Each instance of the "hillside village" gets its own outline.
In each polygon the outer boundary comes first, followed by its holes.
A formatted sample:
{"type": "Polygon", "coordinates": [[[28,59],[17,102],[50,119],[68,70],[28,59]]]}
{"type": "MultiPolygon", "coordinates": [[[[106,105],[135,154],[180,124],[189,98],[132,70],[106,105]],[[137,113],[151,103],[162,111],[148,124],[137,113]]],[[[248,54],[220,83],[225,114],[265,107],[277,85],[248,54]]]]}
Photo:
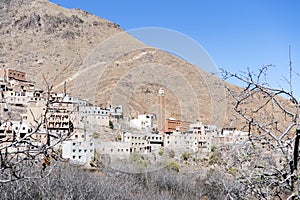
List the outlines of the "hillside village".
{"type": "Polygon", "coordinates": [[[102,108],[92,104],[87,100],[68,95],[66,91],[62,93],[56,93],[36,88],[33,82],[26,80],[26,72],[9,69],[0,69],[0,76],[1,100],[0,107],[1,111],[0,132],[1,147],[6,147],[9,152],[13,152],[17,150],[31,148],[30,151],[34,152],[35,148],[40,148],[44,145],[53,146],[53,151],[73,163],[92,165],[96,155],[107,155],[112,158],[127,158],[133,153],[143,154],[160,155],[164,152],[173,152],[174,157],[180,157],[183,153],[188,153],[203,156],[210,152],[212,148],[219,147],[231,148],[233,144],[241,144],[247,142],[250,133],[237,130],[234,128],[221,128],[211,124],[207,125],[196,119],[192,122],[182,121],[179,119],[165,117],[165,107],[168,102],[166,102],[164,90],[160,89],[157,94],[157,100],[158,108],[157,113],[149,113],[141,114],[134,118],[123,116],[122,105],[112,105],[106,108],[102,108]],[[103,132],[108,132],[108,130],[113,133],[108,139],[102,141],[100,136],[103,132]],[[18,146],[14,145],[14,141],[19,141],[18,146]]]}

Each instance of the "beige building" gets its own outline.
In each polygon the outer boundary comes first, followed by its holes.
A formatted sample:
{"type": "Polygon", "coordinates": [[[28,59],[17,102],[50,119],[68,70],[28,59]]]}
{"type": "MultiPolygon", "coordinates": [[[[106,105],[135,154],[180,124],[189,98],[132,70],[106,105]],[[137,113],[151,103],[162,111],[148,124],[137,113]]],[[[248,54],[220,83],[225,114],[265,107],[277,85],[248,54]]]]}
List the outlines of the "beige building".
{"type": "Polygon", "coordinates": [[[96,145],[97,152],[102,155],[108,155],[120,158],[125,158],[129,156],[131,152],[131,147],[130,143],[126,142],[101,142],[96,145]]]}
{"type": "Polygon", "coordinates": [[[209,126],[204,126],[201,121],[196,121],[198,122],[192,123],[189,126],[189,133],[192,133],[197,135],[198,145],[198,150],[201,152],[208,152],[211,150],[212,140],[212,134],[209,128],[209,126]]]}
{"type": "Polygon", "coordinates": [[[170,149],[176,152],[181,153],[188,152],[192,152],[194,153],[198,151],[198,135],[197,133],[187,132],[174,132],[172,133],[166,133],[164,139],[164,144],[165,148],[170,149]]]}
{"type": "Polygon", "coordinates": [[[135,133],[123,132],[121,136],[121,141],[130,144],[130,152],[134,152],[147,153],[149,150],[150,152],[150,147],[148,144],[147,138],[145,134],[141,133],[135,133]]]}

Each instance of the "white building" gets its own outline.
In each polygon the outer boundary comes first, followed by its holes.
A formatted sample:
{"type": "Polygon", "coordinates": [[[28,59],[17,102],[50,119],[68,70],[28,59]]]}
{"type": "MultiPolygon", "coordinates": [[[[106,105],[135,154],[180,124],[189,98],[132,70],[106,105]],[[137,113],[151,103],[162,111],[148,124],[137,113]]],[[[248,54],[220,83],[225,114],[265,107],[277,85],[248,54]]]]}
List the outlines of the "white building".
{"type": "Polygon", "coordinates": [[[122,105],[117,105],[119,106],[110,106],[110,116],[113,118],[119,119],[123,118],[123,112],[122,105]]]}
{"type": "Polygon", "coordinates": [[[67,95],[64,95],[63,99],[61,100],[65,103],[70,103],[75,104],[79,106],[89,106],[90,104],[88,100],[82,99],[80,98],[67,95]]]}
{"type": "Polygon", "coordinates": [[[148,132],[150,132],[152,130],[153,126],[153,122],[155,118],[156,118],[154,114],[144,114],[142,115],[138,115],[138,118],[137,118],[130,120],[130,126],[131,128],[135,128],[139,130],[144,130],[148,132]]]}
{"type": "Polygon", "coordinates": [[[70,160],[71,161],[82,164],[89,164],[89,162],[93,160],[94,156],[94,143],[91,141],[84,141],[78,142],[80,141],[64,141],[62,144],[62,157],[70,160]]]}
{"type": "Polygon", "coordinates": [[[0,138],[7,137],[23,138],[25,135],[32,132],[32,131],[31,127],[30,129],[27,123],[22,121],[7,121],[0,123],[0,138]]]}

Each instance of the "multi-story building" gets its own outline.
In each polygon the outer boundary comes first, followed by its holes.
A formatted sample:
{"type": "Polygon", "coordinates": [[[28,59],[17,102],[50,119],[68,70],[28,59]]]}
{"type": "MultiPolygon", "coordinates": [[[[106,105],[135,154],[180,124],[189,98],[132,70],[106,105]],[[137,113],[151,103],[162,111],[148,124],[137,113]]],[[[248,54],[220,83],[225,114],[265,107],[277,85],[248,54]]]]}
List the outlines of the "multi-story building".
{"type": "Polygon", "coordinates": [[[7,81],[13,79],[20,81],[26,81],[26,74],[27,73],[23,72],[17,70],[7,69],[0,69],[0,77],[4,77],[2,78],[7,81]]]}
{"type": "Polygon", "coordinates": [[[242,144],[248,141],[249,139],[249,133],[247,132],[240,131],[235,128],[223,128],[222,130],[218,132],[214,135],[213,140],[214,145],[219,146],[230,146],[234,144],[242,144]]]}
{"type": "Polygon", "coordinates": [[[169,118],[165,120],[165,128],[164,132],[185,132],[189,130],[189,125],[190,123],[185,121],[174,119],[176,118],[169,118]]]}
{"type": "Polygon", "coordinates": [[[110,117],[117,119],[119,119],[123,118],[123,109],[122,105],[117,105],[119,106],[110,106],[109,111],[110,109],[110,117]]]}
{"type": "Polygon", "coordinates": [[[209,152],[211,149],[212,138],[212,134],[209,130],[208,127],[210,126],[204,126],[201,121],[196,121],[198,122],[192,123],[190,124],[189,133],[193,133],[197,135],[198,145],[198,147],[199,151],[204,152],[209,152]]]}
{"type": "Polygon", "coordinates": [[[149,150],[150,152],[150,147],[148,144],[147,138],[145,134],[139,133],[135,133],[123,132],[121,136],[121,141],[130,144],[130,152],[136,152],[147,153],[149,150]]]}
{"type": "Polygon", "coordinates": [[[111,112],[107,109],[104,109],[100,107],[94,106],[80,106],[79,109],[79,113],[82,119],[90,126],[96,125],[101,126],[109,126],[109,112],[111,112]]]}
{"type": "Polygon", "coordinates": [[[194,153],[198,151],[198,133],[188,132],[172,132],[174,133],[167,132],[165,135],[164,140],[164,144],[165,148],[175,150],[173,151],[181,153],[186,152],[192,152],[194,153]]]}
{"type": "Polygon", "coordinates": [[[147,132],[150,132],[155,127],[153,126],[154,122],[155,118],[156,120],[156,116],[153,114],[144,114],[142,115],[138,115],[138,118],[137,118],[130,120],[130,126],[131,128],[135,128],[139,130],[143,130],[147,132]]]}
{"type": "Polygon", "coordinates": [[[150,150],[151,152],[155,151],[154,152],[158,150],[162,147],[164,146],[164,134],[161,132],[152,132],[150,133],[146,133],[146,139],[148,142],[149,147],[150,145],[150,150]]]}
{"type": "Polygon", "coordinates": [[[86,164],[93,160],[94,156],[95,149],[94,144],[92,141],[74,141],[70,140],[68,141],[64,141],[62,144],[62,157],[68,159],[70,159],[70,161],[79,163],[86,164]]]}
{"type": "Polygon", "coordinates": [[[67,107],[61,107],[58,105],[52,105],[52,106],[47,109],[49,109],[47,115],[47,129],[53,134],[58,136],[67,135],[69,136],[74,130],[73,122],[71,120],[70,113],[68,109],[65,108],[67,107]]]}

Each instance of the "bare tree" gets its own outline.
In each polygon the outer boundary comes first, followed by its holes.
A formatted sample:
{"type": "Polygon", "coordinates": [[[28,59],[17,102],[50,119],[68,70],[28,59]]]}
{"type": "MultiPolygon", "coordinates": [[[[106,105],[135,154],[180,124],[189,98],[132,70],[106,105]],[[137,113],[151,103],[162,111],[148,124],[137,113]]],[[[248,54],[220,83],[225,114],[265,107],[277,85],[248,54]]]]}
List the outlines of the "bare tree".
{"type": "Polygon", "coordinates": [[[245,185],[245,189],[249,195],[259,198],[272,199],[276,197],[280,199],[299,199],[299,175],[298,170],[299,148],[300,131],[299,120],[299,103],[292,90],[292,66],[290,60],[290,80],[286,79],[289,86],[287,90],[283,88],[274,88],[269,83],[267,73],[269,69],[272,65],[263,66],[257,73],[251,72],[248,68],[247,72],[239,74],[229,72],[221,69],[224,80],[234,79],[239,81],[243,84],[244,88],[238,88],[227,85],[228,98],[234,101],[234,109],[245,123],[244,129],[249,131],[249,143],[236,148],[230,155],[233,156],[226,165],[234,168],[236,178],[245,185]]]}

